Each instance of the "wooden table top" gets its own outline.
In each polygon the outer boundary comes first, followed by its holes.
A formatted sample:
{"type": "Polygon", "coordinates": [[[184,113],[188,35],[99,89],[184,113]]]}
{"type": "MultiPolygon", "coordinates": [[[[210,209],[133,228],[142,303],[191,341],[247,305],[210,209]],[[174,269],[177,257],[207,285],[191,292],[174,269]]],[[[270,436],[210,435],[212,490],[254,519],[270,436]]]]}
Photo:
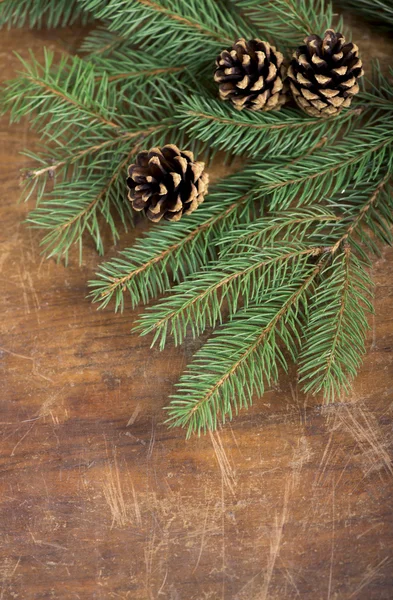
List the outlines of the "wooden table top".
{"type": "MultiPolygon", "coordinates": [[[[293,376],[281,378],[281,383],[216,434],[186,441],[182,430],[167,430],[162,409],[182,370],[200,343],[189,338],[181,349],[170,346],[163,354],[149,348],[150,340],[129,333],[137,312],[116,315],[109,309],[98,312],[86,297],[88,281],[100,260],[89,245],[81,269],[73,258],[68,268],[40,257],[39,233],[28,229],[22,222],[31,206],[17,204],[19,171],[30,163],[18,152],[37,143],[28,123],[9,126],[7,117],[0,120],[0,274],[2,289],[0,304],[1,475],[0,492],[0,599],[237,600],[337,599],[378,600],[393,598],[393,469],[392,465],[393,421],[393,249],[386,247],[372,269],[376,287],[375,311],[367,344],[367,355],[351,395],[335,405],[323,408],[319,398],[306,398],[299,393],[293,376]]],[[[57,32],[2,31],[0,44],[1,80],[12,76],[18,64],[12,49],[26,57],[30,46],[40,55],[44,46],[73,50],[81,32],[64,30],[57,32]]],[[[374,53],[385,59],[393,55],[392,46],[375,36],[374,53]]],[[[374,39],[367,28],[358,41],[365,55],[374,39]]],[[[133,232],[121,244],[129,246],[133,232]]]]}

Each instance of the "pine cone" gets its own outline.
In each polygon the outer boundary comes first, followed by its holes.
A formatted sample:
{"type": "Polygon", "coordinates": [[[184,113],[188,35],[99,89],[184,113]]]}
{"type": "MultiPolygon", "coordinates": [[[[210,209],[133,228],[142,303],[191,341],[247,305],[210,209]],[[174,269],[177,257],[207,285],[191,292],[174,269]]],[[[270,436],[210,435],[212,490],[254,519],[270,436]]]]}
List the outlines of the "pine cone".
{"type": "Polygon", "coordinates": [[[129,189],[128,197],[135,211],[144,211],[150,220],[156,222],[160,221],[162,217],[170,221],[179,221],[183,214],[191,214],[203,201],[208,189],[209,176],[204,171],[204,162],[194,162],[194,156],[192,152],[179,150],[175,145],[169,144],[159,148],[153,148],[139,153],[136,158],[136,163],[129,166],[127,182],[129,189]]]}
{"type": "Polygon", "coordinates": [[[217,57],[214,78],[219,85],[220,98],[224,100],[230,100],[239,111],[244,108],[267,111],[274,109],[279,109],[286,100],[283,81],[284,76],[283,55],[268,43],[257,39],[247,41],[241,37],[231,48],[225,50],[217,57]]]}
{"type": "Polygon", "coordinates": [[[288,76],[291,91],[296,102],[308,115],[316,117],[327,117],[338,114],[342,109],[350,106],[353,96],[359,92],[358,78],[363,75],[362,62],[358,55],[358,47],[351,42],[346,43],[343,35],[330,29],[325,32],[323,39],[316,35],[310,35],[304,40],[305,44],[299,47],[295,52],[288,71],[288,76]]]}

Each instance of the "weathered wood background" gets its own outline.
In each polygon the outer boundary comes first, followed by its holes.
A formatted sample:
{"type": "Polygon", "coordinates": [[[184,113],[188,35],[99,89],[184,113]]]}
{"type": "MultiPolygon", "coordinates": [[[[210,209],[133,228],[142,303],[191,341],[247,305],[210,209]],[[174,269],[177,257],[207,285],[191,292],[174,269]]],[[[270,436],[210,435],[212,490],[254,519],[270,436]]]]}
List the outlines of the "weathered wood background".
{"type": "MultiPolygon", "coordinates": [[[[9,128],[6,117],[0,121],[0,266],[1,474],[0,599],[113,599],[230,600],[305,599],[380,600],[393,598],[393,470],[392,466],[393,420],[393,249],[385,249],[372,268],[376,287],[375,311],[367,346],[367,356],[350,398],[324,409],[319,399],[302,397],[293,377],[283,378],[280,385],[217,434],[185,442],[183,432],[165,429],[162,406],[198,344],[190,339],[181,350],[170,346],[164,354],[149,349],[150,340],[129,333],[136,313],[97,312],[86,297],[87,283],[99,261],[93,249],[88,249],[82,269],[72,260],[69,269],[40,257],[39,236],[22,223],[29,206],[17,204],[19,169],[30,164],[18,152],[36,142],[27,122],[9,128]]],[[[66,30],[55,32],[1,31],[0,52],[1,80],[13,75],[18,65],[12,49],[26,57],[30,46],[40,55],[44,44],[54,49],[74,50],[82,32],[66,30]]],[[[392,43],[357,26],[356,37],[366,58],[372,53],[386,62],[393,56],[392,43]]]]}

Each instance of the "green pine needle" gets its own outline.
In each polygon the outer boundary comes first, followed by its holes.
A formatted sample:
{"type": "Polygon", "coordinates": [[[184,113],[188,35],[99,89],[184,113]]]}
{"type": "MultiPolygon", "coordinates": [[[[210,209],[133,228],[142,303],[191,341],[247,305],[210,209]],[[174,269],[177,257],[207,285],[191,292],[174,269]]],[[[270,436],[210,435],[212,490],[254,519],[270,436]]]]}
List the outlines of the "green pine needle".
{"type": "MultiPolygon", "coordinates": [[[[42,61],[33,56],[22,60],[18,77],[2,86],[0,106],[13,123],[27,117],[43,143],[40,152],[24,151],[31,165],[24,175],[23,199],[36,202],[26,221],[44,232],[42,243],[46,256],[68,259],[76,246],[81,261],[85,240],[90,238],[101,255],[108,230],[114,243],[121,241],[121,232],[133,223],[126,187],[127,168],[140,150],[169,143],[194,151],[198,159],[208,162],[217,151],[226,160],[242,155],[242,169],[211,187],[203,205],[179,222],[154,225],[135,244],[100,266],[91,285],[91,298],[101,309],[111,304],[116,311],[166,295],[144,310],[135,327],[163,349],[170,338],[180,345],[190,333],[194,336],[215,330],[183,374],[167,408],[169,425],[185,427],[188,435],[214,429],[246,407],[279,379],[280,371],[295,361],[304,391],[335,401],[348,391],[361,364],[372,305],[372,284],[368,273],[371,257],[380,252],[381,244],[393,243],[393,69],[385,74],[377,61],[354,105],[333,119],[310,119],[297,108],[285,106],[278,112],[239,111],[217,99],[217,88],[212,75],[218,53],[241,37],[266,39],[289,57],[305,35],[343,26],[328,0],[310,0],[59,0],[0,1],[0,26],[54,27],[97,18],[101,25],[89,33],[81,47],[82,56],[56,58],[47,50],[42,61]]],[[[391,0],[377,0],[379,19],[391,28],[391,0]]],[[[355,7],[367,17],[374,18],[375,2],[360,0],[355,7]]]]}

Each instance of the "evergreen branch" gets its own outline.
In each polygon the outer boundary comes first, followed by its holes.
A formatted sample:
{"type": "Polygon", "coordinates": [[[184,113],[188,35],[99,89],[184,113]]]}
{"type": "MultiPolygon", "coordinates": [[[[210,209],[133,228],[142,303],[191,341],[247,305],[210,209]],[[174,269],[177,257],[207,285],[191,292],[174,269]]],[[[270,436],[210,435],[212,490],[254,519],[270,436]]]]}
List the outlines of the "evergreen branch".
{"type": "Polygon", "coordinates": [[[378,60],[374,60],[372,66],[371,81],[367,81],[366,89],[361,91],[360,96],[360,100],[363,100],[369,108],[385,111],[386,110],[390,112],[393,110],[393,68],[389,65],[387,77],[384,75],[378,60]]]}
{"type": "Polygon", "coordinates": [[[187,218],[177,223],[163,223],[153,229],[133,247],[122,252],[119,257],[101,265],[97,280],[91,281],[93,301],[98,302],[104,308],[114,297],[116,310],[124,308],[124,292],[129,291],[133,308],[141,302],[146,303],[152,298],[164,292],[170,285],[168,266],[172,273],[175,281],[179,282],[189,273],[193,273],[216,256],[214,241],[225,231],[229,230],[238,219],[247,221],[252,217],[250,211],[252,196],[249,191],[253,182],[244,174],[240,173],[227,180],[226,184],[217,186],[216,191],[209,194],[208,199],[198,210],[187,218]]]}
{"type": "Polygon", "coordinates": [[[287,360],[278,345],[279,340],[291,357],[295,358],[297,351],[299,313],[307,310],[307,293],[322,268],[323,262],[319,262],[316,266],[310,266],[288,285],[273,289],[263,303],[239,313],[230,322],[226,324],[198,351],[194,360],[180,380],[178,393],[172,396],[168,409],[170,426],[187,427],[187,437],[196,432],[216,429],[218,420],[225,422],[226,418],[232,419],[233,413],[237,414],[239,409],[251,405],[253,393],[263,394],[266,386],[276,381],[278,376],[278,364],[287,369],[287,360]]]}
{"type": "Polygon", "coordinates": [[[132,39],[134,44],[147,49],[157,56],[170,56],[178,52],[182,62],[193,64],[206,62],[225,45],[229,45],[242,34],[247,36],[251,35],[248,25],[236,11],[231,10],[230,5],[222,0],[209,1],[202,11],[198,0],[191,0],[187,2],[180,0],[128,0],[126,6],[122,0],[80,0],[85,9],[94,13],[97,18],[107,21],[109,29],[125,39],[132,39]]]}
{"type": "Polygon", "coordinates": [[[128,226],[126,221],[132,218],[130,206],[124,200],[119,188],[119,179],[132,157],[140,148],[140,142],[126,153],[121,161],[112,162],[111,176],[106,180],[105,174],[83,174],[83,181],[74,176],[72,181],[61,184],[34,210],[30,213],[27,220],[32,226],[49,230],[48,234],[41,240],[49,257],[53,256],[64,257],[67,263],[70,249],[73,244],[78,244],[80,261],[82,257],[82,241],[84,232],[88,232],[94,241],[98,252],[103,254],[103,246],[100,223],[97,216],[102,215],[105,221],[109,225],[114,241],[119,238],[118,228],[113,218],[113,211],[117,211],[124,226],[128,226]]]}
{"type": "Polygon", "coordinates": [[[107,58],[111,56],[115,50],[123,46],[130,46],[126,37],[126,39],[114,32],[108,31],[106,27],[101,26],[96,28],[85,37],[81,44],[80,51],[88,55],[87,60],[94,60],[99,57],[107,58]]]}
{"type": "MultiPolygon", "coordinates": [[[[301,43],[306,35],[312,33],[321,34],[327,29],[332,27],[334,14],[331,1],[321,0],[276,0],[272,2],[268,0],[231,0],[243,10],[265,35],[274,41],[292,49],[301,43]]],[[[338,29],[343,28],[340,20],[337,25],[338,29]]]]}
{"type": "Polygon", "coordinates": [[[330,244],[337,251],[348,241],[356,254],[363,262],[368,262],[370,253],[379,255],[380,249],[379,244],[391,244],[393,240],[392,230],[393,222],[393,192],[389,173],[385,164],[375,179],[369,179],[366,175],[363,181],[355,186],[349,185],[347,189],[328,200],[329,209],[341,215],[338,228],[327,223],[326,231],[314,232],[313,237],[316,243],[330,244]]]}
{"type": "Polygon", "coordinates": [[[370,299],[372,285],[364,267],[354,255],[349,244],[345,244],[342,250],[324,270],[322,280],[315,294],[310,301],[308,325],[304,333],[304,347],[299,357],[301,381],[304,385],[304,391],[316,393],[322,390],[326,401],[334,401],[343,392],[348,392],[351,381],[355,376],[361,363],[361,358],[365,351],[365,338],[368,327],[366,311],[372,312],[373,308],[370,299]]]}
{"type": "MultiPolygon", "coordinates": [[[[170,67],[158,67],[147,69],[135,70],[133,71],[121,72],[108,76],[108,82],[123,80],[127,80],[133,79],[139,77],[156,77],[159,75],[163,75],[183,72],[186,68],[183,66],[176,67],[172,66],[170,67]]],[[[97,81],[101,80],[103,76],[97,76],[97,81]]]]}
{"type": "MultiPolygon", "coordinates": [[[[391,176],[389,172],[387,172],[378,183],[373,192],[361,208],[347,229],[346,233],[334,244],[332,251],[333,253],[337,251],[341,245],[346,244],[349,239],[358,233],[360,226],[365,222],[370,225],[373,222],[377,221],[377,227],[382,225],[381,220],[373,218],[371,222],[369,217],[373,209],[378,202],[380,196],[386,187],[391,176]]],[[[388,227],[382,226],[383,242],[390,241],[390,238],[386,239],[386,235],[389,231],[388,227]]],[[[389,225],[393,224],[393,216],[390,212],[390,220],[389,225]]]]}
{"type": "Polygon", "coordinates": [[[16,80],[7,83],[2,99],[2,110],[10,112],[11,122],[17,122],[26,115],[30,116],[32,124],[43,135],[55,141],[63,137],[68,128],[89,128],[89,132],[98,130],[102,136],[111,131],[117,133],[126,128],[126,123],[119,120],[116,114],[117,97],[114,88],[109,90],[106,76],[97,85],[95,78],[94,66],[76,57],[63,56],[55,70],[53,65],[54,53],[46,49],[43,66],[31,54],[31,61],[27,62],[20,58],[24,70],[16,80]]]}
{"type": "Polygon", "coordinates": [[[263,148],[268,150],[276,155],[285,154],[301,154],[309,148],[311,143],[317,143],[327,136],[331,145],[340,133],[346,135],[356,124],[361,111],[357,109],[347,110],[339,118],[321,119],[310,118],[296,110],[286,108],[278,112],[264,112],[243,111],[234,113],[233,109],[222,102],[214,99],[193,95],[185,98],[179,109],[179,125],[199,139],[221,150],[229,150],[236,155],[246,153],[250,156],[257,156],[263,148]]]}
{"type": "Polygon", "coordinates": [[[109,87],[114,86],[121,92],[123,101],[129,106],[139,105],[145,115],[149,118],[149,111],[157,112],[157,105],[161,99],[162,106],[168,106],[168,99],[174,104],[184,96],[201,87],[191,75],[191,71],[186,69],[186,65],[179,65],[178,57],[157,57],[151,52],[142,54],[127,42],[112,51],[110,56],[96,55],[91,55],[89,59],[94,66],[97,83],[106,77],[109,87]]]}
{"type": "Polygon", "coordinates": [[[10,28],[27,26],[31,28],[47,26],[48,28],[63,27],[67,25],[71,25],[80,20],[81,24],[86,24],[91,18],[88,12],[83,9],[78,0],[41,0],[38,2],[34,0],[1,0],[0,5],[0,27],[6,25],[10,28]]]}
{"type": "Polygon", "coordinates": [[[393,0],[340,0],[340,8],[350,10],[354,10],[374,22],[379,23],[384,23],[391,29],[393,25],[393,0]]]}
{"type": "Polygon", "coordinates": [[[183,25],[188,29],[194,29],[206,36],[211,37],[217,41],[231,43],[231,38],[224,38],[223,34],[217,32],[206,23],[202,24],[197,19],[195,14],[187,17],[179,13],[183,8],[180,3],[178,4],[179,8],[179,12],[175,12],[174,3],[173,1],[167,6],[151,0],[137,0],[141,5],[157,13],[162,14],[179,24],[183,25]]]}
{"type": "Polygon", "coordinates": [[[345,188],[349,179],[355,187],[367,175],[370,179],[377,176],[383,165],[390,171],[393,161],[393,155],[391,151],[393,142],[393,131],[392,122],[390,118],[384,118],[370,119],[367,125],[350,133],[345,140],[316,150],[311,156],[307,156],[293,164],[289,164],[279,172],[274,166],[255,173],[260,182],[258,188],[261,195],[271,194],[271,205],[272,209],[280,208],[286,210],[296,197],[298,206],[309,203],[317,198],[321,199],[328,194],[334,194],[345,188]]]}
{"type": "Polygon", "coordinates": [[[57,161],[52,161],[51,164],[38,169],[30,170],[26,173],[27,178],[33,180],[47,174],[52,177],[53,177],[56,171],[63,167],[72,165],[89,155],[89,156],[115,146],[125,140],[131,140],[137,138],[143,138],[148,135],[156,133],[164,128],[162,125],[156,125],[147,130],[143,130],[123,133],[117,137],[111,138],[102,142],[103,143],[88,146],[76,152],[72,151],[69,157],[62,160],[57,161]]]}
{"type": "MultiPolygon", "coordinates": [[[[297,326],[300,318],[296,314],[296,326],[287,320],[279,336],[284,346],[295,359],[297,351],[295,346],[305,347],[301,354],[300,366],[302,379],[305,383],[305,391],[322,392],[329,401],[342,391],[346,391],[360,364],[367,327],[366,311],[373,310],[369,300],[370,283],[363,265],[353,254],[349,242],[353,244],[373,210],[379,207],[378,201],[389,181],[389,173],[368,185],[368,197],[361,205],[358,201],[346,226],[347,218],[326,214],[313,214],[306,209],[303,216],[307,219],[325,217],[336,237],[335,243],[316,252],[323,255],[312,272],[313,286],[316,290],[308,301],[305,297],[303,315],[309,320],[303,340],[299,342],[297,326]],[[338,217],[339,227],[333,225],[338,217]]],[[[263,393],[265,383],[271,380],[271,364],[258,349],[261,342],[276,369],[278,361],[286,367],[286,362],[278,359],[265,339],[265,327],[252,338],[253,343],[238,356],[235,351],[242,342],[242,330],[249,343],[251,335],[246,320],[250,310],[249,297],[257,303],[255,310],[262,310],[266,303],[275,298],[282,285],[280,277],[276,281],[274,269],[268,286],[261,285],[262,295],[251,296],[257,284],[253,281],[243,283],[246,299],[245,308],[218,332],[219,342],[215,336],[205,344],[181,379],[181,393],[174,396],[168,409],[171,424],[187,427],[187,434],[216,427],[218,418],[232,417],[232,412],[250,404],[253,392],[263,393]],[[256,363],[265,377],[264,381],[255,369],[256,363]],[[237,318],[244,319],[235,334],[237,318]],[[236,334],[237,340],[231,344],[231,340],[236,334]],[[218,367],[214,357],[219,357],[218,367]]],[[[160,306],[152,310],[163,322],[146,319],[148,327],[144,332],[156,330],[156,337],[166,338],[169,322],[176,341],[183,338],[188,323],[197,335],[210,320],[213,327],[222,315],[218,296],[211,295],[209,305],[201,303],[199,311],[190,309],[189,300],[180,292],[187,282],[177,289],[177,298],[163,300],[164,309],[160,314],[160,306]],[[185,309],[176,314],[175,306],[185,309]],[[164,312],[170,306],[172,311],[164,312]]],[[[284,233],[292,239],[291,226],[303,234],[299,218],[291,220],[285,215],[272,223],[265,219],[266,237],[260,241],[272,243],[284,233]]],[[[227,260],[243,260],[245,265],[251,266],[255,250],[246,242],[246,253],[241,255],[229,253],[227,260]]],[[[296,278],[308,266],[306,261],[286,275],[285,284],[296,278]]],[[[234,299],[229,298],[229,314],[236,313],[240,290],[232,290],[234,299]],[[231,310],[231,300],[235,306],[231,310]]],[[[197,303],[204,298],[196,286],[194,297],[197,303]]],[[[205,274],[214,276],[215,266],[205,274]]],[[[323,230],[311,237],[323,237],[323,230]]],[[[208,290],[206,283],[200,289],[208,290]]],[[[374,214],[372,218],[381,224],[374,214]]],[[[235,229],[233,238],[239,233],[235,229]]],[[[389,212],[382,208],[382,214],[389,212]]],[[[245,230],[252,229],[250,224],[245,230]]]]}
{"type": "Polygon", "coordinates": [[[277,289],[282,285],[290,283],[299,270],[304,269],[304,264],[310,257],[314,257],[321,253],[321,249],[307,247],[283,241],[277,248],[271,246],[265,250],[234,258],[226,262],[210,263],[208,270],[195,273],[173,289],[171,295],[152,307],[148,307],[140,319],[137,328],[144,335],[154,332],[153,346],[159,340],[160,350],[164,349],[167,336],[172,334],[176,345],[183,343],[189,326],[195,339],[208,327],[213,327],[222,320],[224,301],[229,315],[233,316],[242,304],[246,307],[253,301],[257,301],[261,295],[265,295],[272,286],[277,289]]]}
{"type": "Polygon", "coordinates": [[[331,224],[335,229],[342,218],[324,207],[314,206],[316,207],[268,213],[268,216],[261,217],[256,219],[245,227],[238,226],[220,239],[219,243],[220,249],[220,256],[225,259],[226,254],[235,255],[249,251],[253,253],[256,249],[279,243],[283,236],[287,239],[303,242],[305,238],[309,241],[315,239],[319,235],[323,238],[326,225],[331,224]]]}

